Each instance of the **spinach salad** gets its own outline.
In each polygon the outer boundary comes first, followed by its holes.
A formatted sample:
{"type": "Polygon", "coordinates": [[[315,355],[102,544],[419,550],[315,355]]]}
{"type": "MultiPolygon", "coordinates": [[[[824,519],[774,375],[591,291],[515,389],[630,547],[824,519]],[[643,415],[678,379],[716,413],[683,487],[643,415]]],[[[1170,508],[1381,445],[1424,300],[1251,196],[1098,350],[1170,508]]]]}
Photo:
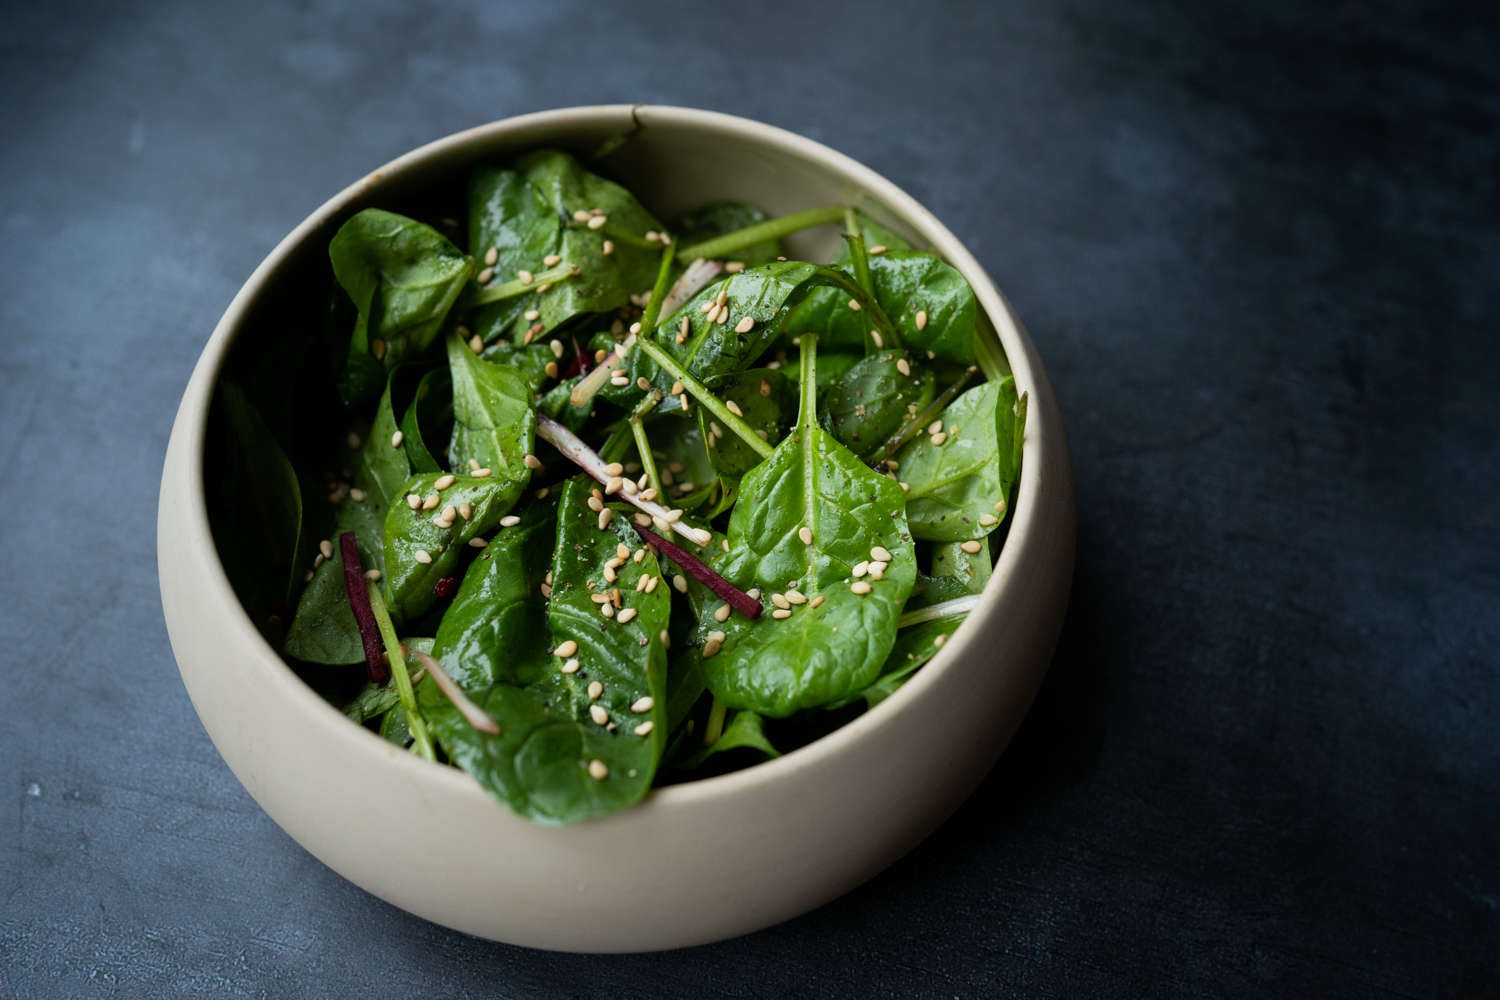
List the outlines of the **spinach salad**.
{"type": "Polygon", "coordinates": [[[206,468],[211,523],[226,572],[253,621],[299,676],[356,722],[423,757],[462,768],[513,812],[544,824],[566,824],[632,806],[654,787],[745,767],[816,740],[892,694],[954,633],[990,576],[1016,487],[1026,408],[970,287],[955,269],[855,210],[834,206],[771,219],[750,205],[719,201],[662,224],[624,187],[588,171],[571,154],[545,149],[471,174],[466,217],[421,221],[369,207],[346,221],[329,243],[329,306],[221,376],[210,418],[206,468]],[[779,240],[804,228],[841,225],[844,245],[827,265],[787,259],[779,240]]]}

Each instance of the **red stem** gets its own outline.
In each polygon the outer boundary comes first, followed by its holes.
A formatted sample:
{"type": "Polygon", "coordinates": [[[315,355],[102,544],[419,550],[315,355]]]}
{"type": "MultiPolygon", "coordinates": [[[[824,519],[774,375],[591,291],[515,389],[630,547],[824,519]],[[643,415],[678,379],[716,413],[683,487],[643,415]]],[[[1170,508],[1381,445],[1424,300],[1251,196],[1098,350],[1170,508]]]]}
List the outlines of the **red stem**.
{"type": "Polygon", "coordinates": [[[383,659],[383,646],[378,627],[363,578],[363,573],[356,545],[356,533],[349,531],[343,533],[339,540],[343,562],[344,576],[351,607],[359,627],[366,659],[368,679],[372,684],[385,684],[389,675],[383,659]]]}
{"type": "Polygon", "coordinates": [[[636,532],[651,546],[658,549],[701,583],[731,605],[734,609],[752,620],[759,619],[763,605],[735,587],[705,564],[682,548],[666,540],[649,529],[641,526],[632,519],[630,523],[636,532]]]}

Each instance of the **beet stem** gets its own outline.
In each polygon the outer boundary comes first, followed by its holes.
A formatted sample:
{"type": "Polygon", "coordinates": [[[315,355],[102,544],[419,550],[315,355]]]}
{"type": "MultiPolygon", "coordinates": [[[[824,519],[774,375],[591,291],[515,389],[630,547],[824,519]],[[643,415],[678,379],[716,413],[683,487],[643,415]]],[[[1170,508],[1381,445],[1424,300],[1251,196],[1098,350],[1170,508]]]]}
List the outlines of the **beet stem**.
{"type": "Polygon", "coordinates": [[[758,619],[762,611],[762,605],[747,594],[735,587],[705,564],[684,549],[632,521],[632,526],[645,542],[661,551],[706,587],[731,605],[734,609],[752,620],[758,619]]]}
{"type": "Polygon", "coordinates": [[[382,660],[382,641],[366,588],[354,531],[343,532],[339,539],[345,580],[349,601],[359,629],[366,660],[368,680],[373,684],[384,684],[388,679],[388,672],[382,660]]]}

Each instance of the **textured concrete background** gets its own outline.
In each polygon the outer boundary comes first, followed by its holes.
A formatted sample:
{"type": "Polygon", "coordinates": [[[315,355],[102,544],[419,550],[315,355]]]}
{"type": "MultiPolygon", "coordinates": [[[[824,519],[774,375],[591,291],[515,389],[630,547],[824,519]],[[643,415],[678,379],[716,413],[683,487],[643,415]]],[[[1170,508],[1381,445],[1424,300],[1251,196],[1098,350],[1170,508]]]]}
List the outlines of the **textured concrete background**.
{"type": "Polygon", "coordinates": [[[504,997],[1493,996],[1500,971],[1500,222],[1500,31],[1494,5],[1022,0],[1006,4],[407,4],[6,3],[0,21],[0,637],[5,682],[0,701],[0,995],[24,997],[504,997]],[[171,419],[194,360],[231,295],[278,239],[345,183],[415,145],[480,122],[547,107],[634,100],[705,107],[760,119],[830,143],[909,189],[972,246],[1028,323],[1058,388],[1076,448],[1080,526],[1077,588],[1053,673],[1019,739],[961,813],[906,859],[850,896],[784,926],[716,946],[653,956],[558,956],[476,941],[409,917],[350,886],[298,848],[248,799],[203,734],[179,681],[162,624],[154,567],[155,491],[171,419]]]}

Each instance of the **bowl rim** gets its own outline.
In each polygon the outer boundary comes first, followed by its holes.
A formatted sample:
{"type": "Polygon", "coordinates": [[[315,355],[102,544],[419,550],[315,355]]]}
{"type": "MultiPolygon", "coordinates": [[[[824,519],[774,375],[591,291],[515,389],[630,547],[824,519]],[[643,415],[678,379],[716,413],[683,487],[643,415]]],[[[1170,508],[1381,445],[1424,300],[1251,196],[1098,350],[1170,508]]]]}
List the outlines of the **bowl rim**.
{"type": "MultiPolygon", "coordinates": [[[[597,127],[599,120],[621,115],[648,128],[653,121],[724,134],[774,148],[841,176],[846,185],[870,197],[929,242],[933,252],[965,276],[1002,347],[1019,392],[1029,392],[1034,402],[1051,393],[1044,370],[1030,364],[1035,349],[1008,300],[962,242],[916,199],[872,169],[819,142],[775,126],[721,112],[654,104],[581,106],[533,112],[472,127],[426,143],[382,165],[329,198],[279,241],[235,294],[204,347],[184,393],[173,434],[185,429],[190,492],[182,538],[208,560],[206,577],[217,590],[217,603],[234,607],[226,641],[250,643],[255,660],[285,688],[287,697],[318,706],[310,714],[372,767],[420,768],[422,781],[449,782],[451,791],[481,798],[502,809],[467,772],[406,753],[390,756],[388,742],[349,720],[294,673],[259,632],[233,590],[219,558],[208,520],[204,475],[206,428],[209,406],[225,360],[260,296],[287,259],[333,217],[392,177],[477,141],[493,141],[538,128],[564,132],[568,126],[597,127]]],[[[623,813],[651,801],[658,808],[735,795],[743,789],[817,766],[888,725],[973,651],[969,641],[979,630],[965,627],[993,611],[1006,591],[1026,583],[1008,570],[1036,518],[1043,447],[1067,448],[1065,430],[1042,427],[1040,407],[1033,405],[1023,436],[1022,472],[1008,532],[991,578],[969,615],[934,657],[887,699],[824,736],[778,757],[729,773],[650,789],[644,800],[623,813]]],[[[609,822],[614,813],[583,822],[609,822]]]]}

